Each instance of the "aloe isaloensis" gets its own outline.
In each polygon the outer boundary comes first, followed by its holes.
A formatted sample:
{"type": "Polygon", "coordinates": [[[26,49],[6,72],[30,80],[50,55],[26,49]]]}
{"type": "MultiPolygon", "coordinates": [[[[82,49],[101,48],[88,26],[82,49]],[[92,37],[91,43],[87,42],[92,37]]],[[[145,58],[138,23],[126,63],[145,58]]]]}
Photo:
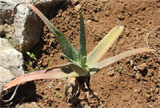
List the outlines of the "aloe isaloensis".
{"type": "Polygon", "coordinates": [[[61,55],[68,59],[69,63],[64,64],[57,66],[56,66],[48,70],[48,69],[29,73],[16,78],[5,85],[4,90],[6,90],[14,86],[30,81],[42,79],[57,79],[71,77],[79,78],[84,77],[89,77],[94,74],[101,70],[103,68],[120,60],[127,57],[141,53],[153,51],[152,49],[146,48],[142,48],[130,50],[110,58],[106,59],[100,61],[100,60],[107,51],[118,38],[124,28],[123,26],[117,26],[112,29],[99,43],[87,56],[86,51],[86,42],[85,35],[84,20],[81,12],[80,15],[80,41],[78,51],[76,51],[74,47],[72,45],[66,38],[57,28],[53,26],[49,20],[35,7],[33,5],[29,4],[29,6],[41,19],[53,33],[57,39],[62,49],[64,54],[61,55]]]}

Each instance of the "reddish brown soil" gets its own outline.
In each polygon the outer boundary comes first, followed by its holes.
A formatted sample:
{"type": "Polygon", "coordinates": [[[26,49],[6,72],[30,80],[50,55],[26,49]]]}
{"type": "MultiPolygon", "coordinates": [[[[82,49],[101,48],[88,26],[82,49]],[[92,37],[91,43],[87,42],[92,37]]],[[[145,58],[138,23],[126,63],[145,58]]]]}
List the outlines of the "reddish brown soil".
{"type": "MultiPolygon", "coordinates": [[[[146,53],[144,54],[138,55],[127,58],[105,68],[98,73],[92,76],[90,82],[92,90],[96,92],[99,100],[95,98],[89,97],[88,102],[92,107],[123,108],[156,108],[160,107],[160,67],[160,61],[158,57],[151,53],[146,53]]],[[[125,28],[117,42],[111,47],[104,57],[107,58],[128,50],[131,49],[143,47],[147,47],[146,41],[145,41],[148,34],[152,29],[160,25],[160,2],[157,0],[111,0],[106,2],[98,1],[85,0],[81,0],[79,4],[77,4],[81,6],[80,10],[83,12],[85,24],[87,43],[87,52],[90,52],[96,45],[114,26],[119,25],[123,25],[125,28]]],[[[78,13],[75,9],[77,5],[70,3],[65,3],[58,6],[57,9],[51,10],[50,18],[52,23],[70,40],[74,47],[78,48],[79,38],[79,18],[78,13]]],[[[43,108],[50,107],[54,107],[65,108],[70,106],[71,104],[66,102],[64,99],[64,95],[65,83],[66,79],[62,80],[47,80],[35,81],[36,89],[36,93],[30,95],[33,95],[35,99],[29,98],[26,100],[32,100],[37,102],[39,106],[43,108]]],[[[37,55],[38,61],[35,65],[35,68],[30,70],[38,70],[42,67],[46,68],[54,65],[61,64],[67,62],[56,53],[62,52],[59,45],[55,39],[54,35],[49,31],[47,27],[44,27],[44,34],[41,41],[32,51],[37,55]]],[[[150,35],[149,41],[149,45],[153,48],[158,49],[160,44],[160,31],[156,30],[156,32],[150,35]]],[[[87,103],[84,99],[84,105],[80,105],[84,107],[87,103]]]]}

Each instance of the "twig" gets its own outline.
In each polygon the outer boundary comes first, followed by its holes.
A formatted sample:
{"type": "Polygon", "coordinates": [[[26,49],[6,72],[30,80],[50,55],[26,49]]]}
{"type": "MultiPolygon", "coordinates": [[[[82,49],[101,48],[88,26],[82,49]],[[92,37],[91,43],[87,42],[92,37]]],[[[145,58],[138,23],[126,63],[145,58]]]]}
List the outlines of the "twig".
{"type": "Polygon", "coordinates": [[[14,16],[15,14],[16,9],[18,5],[22,4],[26,4],[28,3],[20,2],[22,3],[17,3],[13,9],[12,12],[11,16],[14,16]]]}
{"type": "MultiPolygon", "coordinates": [[[[0,96],[0,100],[5,103],[9,102],[13,99],[16,94],[17,90],[19,86],[18,84],[14,91],[11,97],[8,99],[7,100],[3,99],[2,92],[1,90],[0,96]]],[[[3,90],[3,89],[2,88],[2,90],[3,90]]]]}
{"type": "MultiPolygon", "coordinates": [[[[160,28],[160,26],[156,26],[158,27],[153,28],[149,33],[146,38],[146,43],[148,48],[152,48],[149,46],[149,38],[152,32],[153,32],[157,29],[160,28]]],[[[160,56],[159,56],[153,52],[152,52],[155,56],[160,57],[160,56]]],[[[155,51],[157,51],[160,55],[160,51],[159,51],[155,49],[155,51]]]]}

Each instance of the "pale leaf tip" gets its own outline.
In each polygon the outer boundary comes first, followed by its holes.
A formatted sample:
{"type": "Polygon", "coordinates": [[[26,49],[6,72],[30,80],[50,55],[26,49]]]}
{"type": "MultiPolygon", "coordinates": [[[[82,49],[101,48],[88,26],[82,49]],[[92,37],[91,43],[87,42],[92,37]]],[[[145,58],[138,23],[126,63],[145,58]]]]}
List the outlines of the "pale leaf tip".
{"type": "Polygon", "coordinates": [[[125,27],[120,25],[119,25],[115,26],[120,29],[123,29],[125,27]]]}
{"type": "Polygon", "coordinates": [[[147,49],[152,52],[155,52],[157,50],[153,49],[149,49],[151,48],[147,49]]]}
{"type": "Polygon", "coordinates": [[[141,48],[145,50],[145,52],[155,52],[157,50],[153,49],[147,47],[143,47],[145,48],[141,48]]]}

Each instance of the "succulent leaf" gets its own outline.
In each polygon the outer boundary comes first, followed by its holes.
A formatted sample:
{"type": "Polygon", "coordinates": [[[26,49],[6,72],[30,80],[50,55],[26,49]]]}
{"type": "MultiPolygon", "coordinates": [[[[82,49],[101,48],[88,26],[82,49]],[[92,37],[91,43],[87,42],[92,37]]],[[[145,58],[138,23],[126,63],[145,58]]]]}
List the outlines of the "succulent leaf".
{"type": "Polygon", "coordinates": [[[78,49],[78,61],[79,61],[81,66],[84,66],[86,63],[86,45],[85,32],[84,21],[82,13],[80,13],[80,43],[78,49]]]}
{"type": "Polygon", "coordinates": [[[124,27],[122,26],[117,26],[115,27],[104,37],[92,51],[88,54],[87,59],[87,64],[90,68],[90,64],[91,65],[99,61],[103,56],[106,52],[118,38],[121,33],[122,32],[124,27]]]}
{"type": "Polygon", "coordinates": [[[72,63],[78,65],[78,63],[74,60],[73,60],[66,55],[65,55],[62,53],[57,53],[60,55],[65,58],[72,63]]]}
{"type": "Polygon", "coordinates": [[[78,73],[79,76],[84,76],[88,75],[89,70],[86,69],[76,64],[72,63],[67,63],[65,64],[64,64],[53,67],[54,69],[57,68],[71,68],[74,72],[78,73]]]}
{"type": "Polygon", "coordinates": [[[94,64],[93,67],[99,69],[101,69],[105,67],[118,61],[125,58],[130,56],[135,55],[142,53],[154,51],[153,49],[145,48],[137,48],[139,49],[135,49],[124,52],[117,55],[109,58],[107,59],[105,59],[99,62],[94,64]]]}
{"type": "Polygon", "coordinates": [[[60,79],[68,77],[73,77],[71,76],[76,77],[80,76],[76,73],[77,72],[72,71],[69,69],[61,68],[63,69],[59,68],[55,68],[57,69],[45,70],[43,70],[32,72],[28,74],[23,75],[19,77],[18,77],[15,79],[9,82],[5,85],[4,90],[6,90],[17,85],[27,82],[35,80],[46,79],[60,79]]]}
{"type": "Polygon", "coordinates": [[[66,38],[57,28],[53,26],[51,22],[39,11],[36,7],[31,4],[29,4],[29,6],[41,19],[47,26],[50,30],[54,34],[58,41],[65,55],[69,57],[70,59],[75,60],[77,57],[77,53],[75,49],[71,44],[66,38]]]}

